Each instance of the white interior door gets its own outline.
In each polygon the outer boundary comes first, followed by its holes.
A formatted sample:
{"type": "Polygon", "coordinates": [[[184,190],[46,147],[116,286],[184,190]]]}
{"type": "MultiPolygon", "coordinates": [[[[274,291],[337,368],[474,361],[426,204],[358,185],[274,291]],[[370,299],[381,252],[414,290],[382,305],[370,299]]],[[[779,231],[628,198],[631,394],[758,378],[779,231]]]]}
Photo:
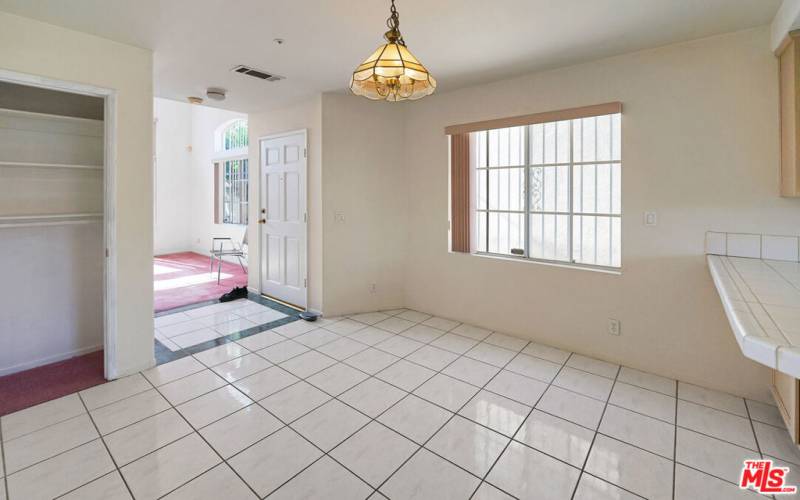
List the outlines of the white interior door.
{"type": "Polygon", "coordinates": [[[307,171],[306,148],[306,133],[304,131],[276,137],[263,138],[260,142],[260,204],[259,217],[261,252],[261,293],[304,308],[307,304],[307,278],[306,274],[307,232],[306,175],[307,171]]]}

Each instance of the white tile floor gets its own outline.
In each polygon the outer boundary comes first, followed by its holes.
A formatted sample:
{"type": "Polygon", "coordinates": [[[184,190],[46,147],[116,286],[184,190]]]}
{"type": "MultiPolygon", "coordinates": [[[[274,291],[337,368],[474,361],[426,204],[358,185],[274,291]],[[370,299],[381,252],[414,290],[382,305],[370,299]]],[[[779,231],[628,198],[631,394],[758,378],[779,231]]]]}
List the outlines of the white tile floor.
{"type": "Polygon", "coordinates": [[[155,318],[155,338],[173,352],[211,340],[287,317],[285,314],[248,299],[240,299],[225,303],[218,303],[184,311],[159,316],[155,318]]]}
{"type": "MultiPolygon", "coordinates": [[[[725,499],[757,497],[735,486],[744,458],[772,457],[781,464],[800,469],[800,454],[790,441],[775,407],[675,381],[414,311],[400,309],[312,323],[295,322],[122,379],[0,418],[0,500],[32,500],[41,498],[102,499],[251,499],[255,498],[396,499],[496,499],[519,498],[595,499],[725,499]]],[[[162,320],[162,327],[206,317],[190,310],[182,321],[162,320]]]]}

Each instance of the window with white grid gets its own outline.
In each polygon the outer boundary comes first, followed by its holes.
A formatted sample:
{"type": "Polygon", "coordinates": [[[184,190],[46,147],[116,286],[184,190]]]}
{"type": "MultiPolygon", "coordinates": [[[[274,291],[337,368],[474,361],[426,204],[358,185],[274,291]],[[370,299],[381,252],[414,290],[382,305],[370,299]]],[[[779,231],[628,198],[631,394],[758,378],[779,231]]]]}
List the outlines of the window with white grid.
{"type": "Polygon", "coordinates": [[[536,260],[573,263],[588,266],[621,268],[621,114],[608,115],[473,132],[471,138],[475,172],[473,193],[475,250],[480,253],[515,256],[536,260]]]}

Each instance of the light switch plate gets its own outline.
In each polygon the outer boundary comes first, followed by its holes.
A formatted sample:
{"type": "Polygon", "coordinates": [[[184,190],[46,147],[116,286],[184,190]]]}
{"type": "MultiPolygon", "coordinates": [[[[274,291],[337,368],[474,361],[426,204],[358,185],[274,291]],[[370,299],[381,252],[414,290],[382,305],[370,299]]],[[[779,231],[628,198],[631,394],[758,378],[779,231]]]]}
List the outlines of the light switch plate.
{"type": "Polygon", "coordinates": [[[656,212],[645,212],[644,215],[644,224],[647,226],[656,226],[657,224],[657,216],[656,212]]]}

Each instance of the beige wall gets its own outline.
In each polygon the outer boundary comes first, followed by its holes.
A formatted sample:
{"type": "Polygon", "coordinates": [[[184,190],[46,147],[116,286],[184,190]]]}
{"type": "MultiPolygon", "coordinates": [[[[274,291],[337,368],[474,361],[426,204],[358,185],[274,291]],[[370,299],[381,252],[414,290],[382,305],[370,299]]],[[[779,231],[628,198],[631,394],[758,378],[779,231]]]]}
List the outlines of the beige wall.
{"type": "MultiPolygon", "coordinates": [[[[322,101],[319,95],[310,100],[266,112],[248,115],[251,179],[259,179],[259,137],[303,129],[307,130],[308,152],[307,174],[308,224],[308,308],[317,311],[323,311],[323,261],[322,236],[323,230],[322,207],[322,101]]],[[[248,287],[253,290],[259,290],[259,266],[260,244],[257,221],[260,207],[258,190],[259,182],[250,182],[250,189],[249,239],[250,243],[248,287]]]]}
{"type": "Polygon", "coordinates": [[[703,257],[704,232],[709,229],[797,235],[800,200],[778,198],[778,90],[776,61],[770,50],[769,28],[763,28],[656,49],[432,96],[406,107],[405,137],[408,184],[409,239],[405,289],[405,306],[473,323],[649,371],[761,399],[768,399],[768,369],[742,357],[729,327],[703,257]],[[623,273],[617,275],[447,253],[448,186],[446,125],[606,102],[623,101],[623,273]],[[622,336],[616,337],[606,334],[607,317],[622,321],[622,336]],[[643,211],[657,211],[658,226],[643,226],[643,211]]]}
{"type": "Polygon", "coordinates": [[[324,94],[322,99],[323,151],[324,283],[324,312],[329,316],[397,307],[403,303],[405,256],[408,240],[406,174],[403,151],[403,125],[401,108],[391,103],[367,101],[347,94],[324,94]]]}
{"type": "Polygon", "coordinates": [[[191,191],[192,155],[190,148],[192,144],[192,109],[190,104],[166,99],[154,98],[156,165],[155,169],[154,234],[154,254],[159,255],[190,250],[191,246],[191,221],[193,216],[191,191]]]}
{"type": "Polygon", "coordinates": [[[117,168],[117,253],[116,257],[117,285],[117,337],[116,352],[118,375],[135,372],[153,364],[153,333],[152,246],[153,232],[152,196],[152,55],[149,51],[0,12],[0,68],[40,76],[92,85],[116,90],[118,99],[116,162],[117,168]]]}

